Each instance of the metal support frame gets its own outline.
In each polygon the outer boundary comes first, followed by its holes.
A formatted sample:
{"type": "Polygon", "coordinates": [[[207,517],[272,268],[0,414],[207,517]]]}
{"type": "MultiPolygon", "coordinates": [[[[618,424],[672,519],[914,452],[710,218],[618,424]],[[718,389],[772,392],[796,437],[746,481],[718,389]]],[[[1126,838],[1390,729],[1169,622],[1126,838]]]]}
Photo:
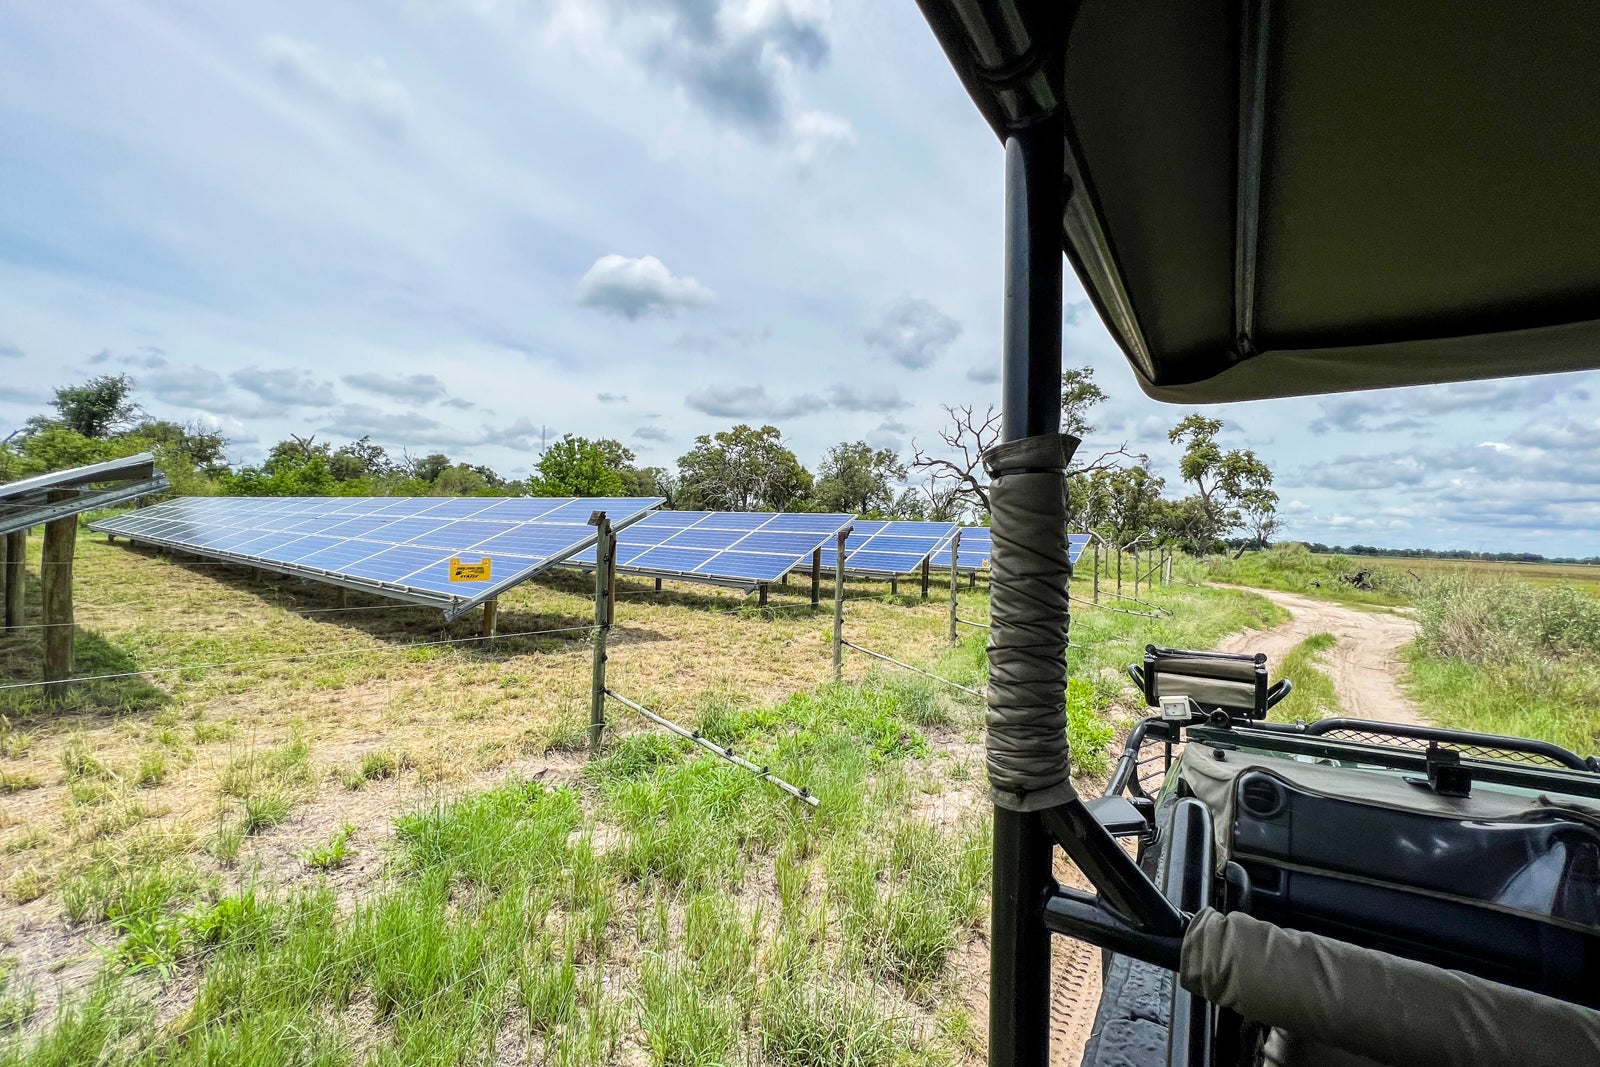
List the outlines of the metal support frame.
{"type": "Polygon", "coordinates": [[[820,603],[820,588],[821,558],[822,550],[820,546],[812,553],[810,576],[811,608],[816,609],[820,603]]]}
{"type": "Polygon", "coordinates": [[[607,640],[613,616],[612,611],[615,577],[613,568],[617,541],[605,512],[594,512],[589,523],[597,528],[595,583],[594,591],[596,631],[594,637],[589,754],[592,759],[599,755],[605,727],[607,640]]]}
{"type": "MultiPolygon", "coordinates": [[[[1063,181],[1065,127],[1062,118],[1055,117],[1008,137],[1005,144],[1006,248],[1001,440],[1006,442],[1060,432],[1060,399],[1063,286],[1062,221],[1065,205],[1063,181]]],[[[1041,902],[1056,887],[1052,876],[1053,848],[1041,814],[994,807],[989,1042],[990,1067],[1020,1067],[1049,1063],[1051,937],[1043,921],[1041,902]]],[[[997,531],[1003,532],[1003,516],[996,516],[997,531]]]]}
{"type": "Polygon", "coordinates": [[[835,682],[839,682],[842,678],[844,596],[846,544],[850,529],[848,528],[839,532],[837,536],[837,555],[834,584],[833,659],[833,676],[835,682]]]}
{"type": "Polygon", "coordinates": [[[498,620],[498,598],[484,601],[480,629],[480,637],[491,638],[496,635],[498,620]]]}
{"type": "Polygon", "coordinates": [[[931,554],[927,557],[924,557],[921,564],[921,599],[926,602],[929,598],[930,588],[931,554]]]}
{"type": "Polygon", "coordinates": [[[769,583],[763,582],[758,585],[758,606],[762,607],[766,607],[768,603],[769,591],[769,583]]]}

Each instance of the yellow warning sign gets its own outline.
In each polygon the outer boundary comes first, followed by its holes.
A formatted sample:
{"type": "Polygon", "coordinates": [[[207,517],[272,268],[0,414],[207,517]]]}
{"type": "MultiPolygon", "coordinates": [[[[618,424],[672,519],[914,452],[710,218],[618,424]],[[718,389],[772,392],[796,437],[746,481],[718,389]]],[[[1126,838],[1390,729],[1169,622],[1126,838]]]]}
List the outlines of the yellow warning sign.
{"type": "Polygon", "coordinates": [[[451,558],[449,568],[449,581],[454,582],[482,582],[490,580],[491,572],[491,558],[483,557],[479,562],[467,562],[459,558],[451,558]]]}

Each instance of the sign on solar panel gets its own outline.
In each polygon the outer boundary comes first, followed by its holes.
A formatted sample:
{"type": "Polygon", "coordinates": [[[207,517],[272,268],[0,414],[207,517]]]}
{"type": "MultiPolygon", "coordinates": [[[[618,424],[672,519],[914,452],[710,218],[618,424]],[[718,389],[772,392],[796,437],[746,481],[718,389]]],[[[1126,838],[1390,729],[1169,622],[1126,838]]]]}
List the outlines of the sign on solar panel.
{"type": "Polygon", "coordinates": [[[664,502],[655,498],[394,498],[190,497],[92,523],[90,529],[213,558],[304,577],[441,608],[450,619],[596,543],[596,529],[587,523],[592,512],[605,511],[614,528],[624,528],[664,502]],[[484,582],[451,582],[451,559],[474,561],[492,559],[492,578],[484,582]]]}
{"type": "MultiPolygon", "coordinates": [[[[893,577],[915,571],[941,545],[947,545],[958,524],[942,522],[857,520],[847,541],[845,567],[846,572],[864,575],[893,577]]],[[[826,569],[832,570],[831,561],[824,559],[826,569]]]]}
{"type": "MultiPolygon", "coordinates": [[[[616,568],[620,573],[703,582],[753,590],[803,566],[817,550],[834,544],[839,531],[857,522],[853,515],[832,513],[758,513],[687,511],[661,511],[652,513],[618,533],[616,568]]],[[[595,565],[595,551],[591,548],[575,556],[570,562],[589,568],[595,565]]]]}

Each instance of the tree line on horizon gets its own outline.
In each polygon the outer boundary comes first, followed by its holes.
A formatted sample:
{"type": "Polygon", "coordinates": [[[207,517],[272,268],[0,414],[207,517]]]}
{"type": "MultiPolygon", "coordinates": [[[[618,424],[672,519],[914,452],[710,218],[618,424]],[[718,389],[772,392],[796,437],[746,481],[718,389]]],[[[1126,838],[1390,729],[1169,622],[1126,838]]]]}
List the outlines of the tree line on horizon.
{"type": "MultiPolygon", "coordinates": [[[[666,498],[668,507],[693,510],[846,512],[867,517],[988,523],[988,486],[980,455],[999,441],[999,412],[946,405],[940,452],[913,445],[911,460],[863,441],[837,443],[808,471],[775,426],[742,424],[698,437],[673,468],[640,464],[634,452],[617,439],[565,435],[546,448],[528,477],[516,478],[439,453],[394,452],[367,436],[342,444],[294,434],[274,444],[260,463],[230,464],[227,439],[213,428],[152,418],[139,407],[128,375],[104,375],[55,390],[51,412],[35,415],[0,444],[0,482],[145,451],[155,452],[177,495],[304,496],[649,496],[666,498]]],[[[1225,449],[1217,440],[1225,426],[1220,420],[1192,413],[1168,432],[1187,495],[1168,497],[1166,480],[1152,471],[1150,457],[1118,448],[1091,459],[1078,457],[1068,475],[1073,527],[1094,529],[1113,544],[1148,543],[1176,546],[1195,553],[1223,550],[1230,543],[1264,548],[1282,528],[1271,469],[1249,449],[1225,449]]],[[[1093,434],[1092,410],[1107,399],[1087,367],[1066,372],[1062,386],[1063,431],[1084,438],[1093,434]]]]}

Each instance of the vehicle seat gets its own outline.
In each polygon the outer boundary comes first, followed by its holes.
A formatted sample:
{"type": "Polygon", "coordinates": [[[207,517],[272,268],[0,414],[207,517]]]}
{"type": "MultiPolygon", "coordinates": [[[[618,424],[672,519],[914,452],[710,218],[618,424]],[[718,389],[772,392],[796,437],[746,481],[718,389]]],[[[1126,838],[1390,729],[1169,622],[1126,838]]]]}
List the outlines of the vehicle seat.
{"type": "Polygon", "coordinates": [[[1160,648],[1147,644],[1143,663],[1128,666],[1129,676],[1140,689],[1149,707],[1158,707],[1162,697],[1187,696],[1204,715],[1220,711],[1234,718],[1253,720],[1265,718],[1269,708],[1288,695],[1293,686],[1287,679],[1269,687],[1265,655],[1160,648]]]}

